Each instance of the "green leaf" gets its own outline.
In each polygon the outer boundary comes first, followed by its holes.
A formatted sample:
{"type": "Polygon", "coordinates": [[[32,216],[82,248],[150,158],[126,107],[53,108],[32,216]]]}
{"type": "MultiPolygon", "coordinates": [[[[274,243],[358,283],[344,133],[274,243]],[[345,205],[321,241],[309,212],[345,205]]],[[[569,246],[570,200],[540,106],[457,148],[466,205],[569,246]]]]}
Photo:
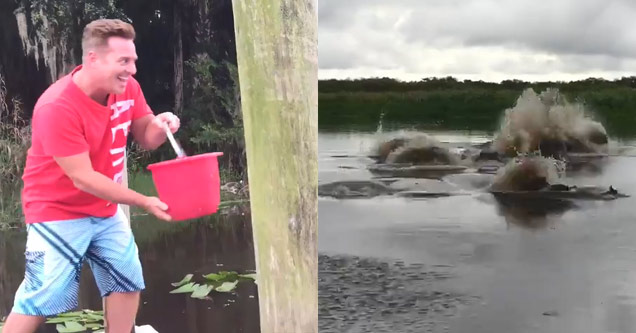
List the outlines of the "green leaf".
{"type": "Polygon", "coordinates": [[[70,312],[59,314],[58,317],[78,317],[80,316],[85,312],[81,311],[77,311],[73,312],[70,312]]]}
{"type": "Polygon", "coordinates": [[[191,297],[194,298],[204,299],[212,290],[214,286],[208,285],[198,285],[195,291],[192,293],[191,297]]]}
{"type": "Polygon", "coordinates": [[[103,321],[104,319],[102,314],[102,316],[95,314],[87,314],[84,318],[84,320],[89,321],[103,321]]]}
{"type": "Polygon", "coordinates": [[[174,294],[179,293],[190,293],[194,291],[195,284],[191,282],[192,283],[189,283],[180,287],[179,288],[172,291],[170,293],[174,294]]]}
{"type": "Polygon", "coordinates": [[[216,288],[216,291],[223,292],[229,292],[235,289],[235,288],[238,283],[238,281],[233,281],[235,282],[222,282],[224,283],[220,286],[216,288]]]}
{"type": "Polygon", "coordinates": [[[221,271],[217,273],[213,273],[206,275],[204,275],[204,278],[214,281],[219,281],[226,280],[224,281],[234,280],[238,278],[238,274],[235,272],[221,271]]]}
{"type": "Polygon", "coordinates": [[[103,326],[103,325],[95,323],[90,323],[85,325],[86,329],[87,328],[95,330],[94,329],[102,328],[103,326]]]}
{"type": "Polygon", "coordinates": [[[256,273],[253,273],[249,274],[241,274],[238,276],[244,278],[249,279],[256,280],[257,275],[256,273]]]}
{"type": "Polygon", "coordinates": [[[171,284],[175,287],[179,287],[186,284],[190,282],[193,276],[193,274],[187,274],[181,281],[174,283],[171,284]]]}
{"type": "Polygon", "coordinates": [[[208,280],[215,281],[219,281],[223,279],[223,276],[219,274],[211,273],[209,274],[203,276],[203,277],[208,280]]]}
{"type": "Polygon", "coordinates": [[[54,317],[49,319],[44,323],[51,324],[55,323],[55,324],[59,323],[63,323],[70,320],[68,319],[70,318],[60,317],[54,317]]]}
{"type": "Polygon", "coordinates": [[[69,321],[62,325],[60,324],[56,325],[57,330],[61,333],[65,333],[82,332],[86,330],[85,326],[75,322],[69,321]]]}
{"type": "Polygon", "coordinates": [[[101,311],[95,311],[88,309],[83,309],[84,313],[91,315],[98,315],[103,317],[103,311],[99,310],[101,311]]]}

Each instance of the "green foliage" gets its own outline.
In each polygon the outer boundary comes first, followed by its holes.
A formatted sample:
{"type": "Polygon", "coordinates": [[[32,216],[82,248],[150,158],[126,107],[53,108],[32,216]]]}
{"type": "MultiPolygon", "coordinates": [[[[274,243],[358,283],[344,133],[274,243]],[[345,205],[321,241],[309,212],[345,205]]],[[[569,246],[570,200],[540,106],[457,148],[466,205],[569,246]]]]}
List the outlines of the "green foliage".
{"type": "Polygon", "coordinates": [[[419,128],[436,128],[486,130],[492,130],[496,129],[498,119],[505,108],[512,106],[519,93],[512,90],[491,91],[481,90],[468,91],[458,90],[438,91],[390,92],[327,93],[319,95],[319,128],[324,129],[334,129],[351,127],[367,130],[375,130],[382,116],[383,128],[412,126],[419,128]]]}
{"type": "Polygon", "coordinates": [[[151,158],[151,152],[143,149],[135,142],[131,140],[130,147],[127,153],[127,162],[128,172],[134,174],[144,172],[151,158]]]}
{"type": "Polygon", "coordinates": [[[234,173],[238,173],[241,179],[245,179],[246,161],[242,119],[239,95],[238,73],[235,65],[227,61],[218,63],[206,55],[198,55],[185,63],[188,70],[185,74],[192,78],[188,82],[186,90],[190,91],[192,98],[186,102],[182,117],[185,122],[181,131],[176,134],[189,154],[218,151],[225,153],[220,160],[220,167],[234,173]]]}
{"type": "Polygon", "coordinates": [[[205,299],[213,291],[225,293],[232,292],[241,280],[256,280],[256,274],[238,274],[237,272],[221,271],[217,273],[211,273],[203,276],[204,280],[200,283],[192,282],[193,274],[188,274],[179,282],[172,283],[173,287],[178,287],[170,292],[172,294],[191,293],[191,298],[205,299]]]}
{"type": "Polygon", "coordinates": [[[0,67],[0,195],[2,186],[17,183],[24,165],[26,155],[30,142],[30,128],[27,122],[23,118],[22,104],[15,96],[10,103],[7,103],[6,85],[0,67]],[[10,109],[9,105],[13,106],[10,109]]]}
{"type": "Polygon", "coordinates": [[[190,282],[193,276],[193,274],[187,274],[181,281],[174,283],[172,283],[173,286],[178,287],[182,286],[190,282]]]}
{"type": "Polygon", "coordinates": [[[238,279],[238,273],[235,272],[221,271],[217,273],[212,273],[205,275],[204,276],[205,279],[212,281],[234,280],[238,279]]]}
{"type": "Polygon", "coordinates": [[[211,123],[226,126],[238,126],[242,123],[242,119],[240,109],[239,95],[238,72],[235,65],[226,60],[218,63],[206,54],[201,54],[185,62],[188,71],[192,76],[192,80],[188,81],[187,88],[192,92],[192,98],[186,105],[186,109],[204,111],[193,119],[207,123],[211,123]]]}
{"type": "Polygon", "coordinates": [[[631,77],[611,81],[596,79],[589,79],[571,82],[527,82],[516,80],[503,81],[499,83],[490,83],[479,81],[465,81],[461,82],[451,78],[437,79],[427,79],[416,82],[402,82],[391,79],[333,80],[319,81],[319,126],[321,130],[331,130],[354,129],[372,131],[377,128],[381,118],[383,128],[401,128],[410,127],[420,129],[436,128],[458,130],[475,130],[494,131],[498,129],[500,119],[505,109],[512,107],[525,88],[532,87],[537,93],[549,87],[557,88],[569,100],[583,103],[606,127],[611,135],[620,136],[634,136],[636,132],[636,117],[632,114],[636,106],[636,77],[631,77]]]}
{"type": "Polygon", "coordinates": [[[78,332],[95,331],[104,328],[104,316],[103,311],[81,310],[82,311],[70,312],[61,314],[55,317],[49,318],[46,320],[46,324],[56,324],[57,331],[61,333],[68,332],[78,332]]]}
{"type": "Polygon", "coordinates": [[[22,117],[22,110],[21,103],[15,96],[9,104],[6,100],[6,90],[1,70],[0,72],[0,230],[5,229],[22,222],[22,214],[19,194],[19,190],[21,186],[21,176],[26,160],[26,155],[30,142],[30,127],[22,117]]]}

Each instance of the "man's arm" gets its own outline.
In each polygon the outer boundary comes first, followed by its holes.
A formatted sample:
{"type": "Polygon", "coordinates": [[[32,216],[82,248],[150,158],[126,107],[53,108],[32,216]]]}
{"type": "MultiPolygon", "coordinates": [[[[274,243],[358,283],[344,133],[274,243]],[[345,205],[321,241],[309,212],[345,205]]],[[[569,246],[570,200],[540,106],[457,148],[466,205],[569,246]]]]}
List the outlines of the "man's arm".
{"type": "Polygon", "coordinates": [[[116,183],[107,177],[93,169],[87,152],[79,154],[67,157],[55,157],[54,159],[72,181],[77,188],[105,200],[120,204],[139,206],[161,219],[166,220],[172,219],[165,211],[168,207],[156,197],[148,197],[127,188],[116,183]]]}
{"type": "Polygon", "coordinates": [[[135,140],[143,149],[150,150],[156,149],[166,141],[165,125],[174,133],[178,130],[180,123],[179,118],[170,112],[166,112],[156,116],[152,114],[146,115],[133,121],[131,125],[131,131],[135,140]]]}

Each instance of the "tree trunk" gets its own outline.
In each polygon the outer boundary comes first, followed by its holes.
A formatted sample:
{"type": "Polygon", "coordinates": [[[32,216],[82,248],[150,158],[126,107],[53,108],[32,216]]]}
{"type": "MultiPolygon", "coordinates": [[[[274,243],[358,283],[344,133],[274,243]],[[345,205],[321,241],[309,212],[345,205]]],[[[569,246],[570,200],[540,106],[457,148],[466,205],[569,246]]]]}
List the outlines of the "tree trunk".
{"type": "Polygon", "coordinates": [[[317,61],[316,9],[314,0],[233,0],[234,9],[237,54],[246,146],[254,238],[256,250],[261,331],[265,333],[288,332],[317,332],[318,309],[317,302],[317,61]]]}
{"type": "Polygon", "coordinates": [[[183,52],[182,37],[181,12],[178,1],[174,1],[173,21],[174,45],[174,93],[175,97],[174,106],[174,113],[178,115],[182,114],[183,102],[183,52]]]}

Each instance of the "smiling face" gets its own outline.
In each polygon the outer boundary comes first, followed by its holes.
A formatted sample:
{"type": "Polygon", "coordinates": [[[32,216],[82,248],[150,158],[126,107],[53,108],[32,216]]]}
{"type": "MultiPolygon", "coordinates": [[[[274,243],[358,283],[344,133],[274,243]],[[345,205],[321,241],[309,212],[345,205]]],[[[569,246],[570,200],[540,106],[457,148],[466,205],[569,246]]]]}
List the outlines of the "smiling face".
{"type": "Polygon", "coordinates": [[[86,58],[85,67],[91,74],[92,80],[97,88],[109,94],[120,94],[124,92],[129,78],[136,73],[136,64],[137,56],[133,40],[114,36],[108,38],[107,45],[97,48],[93,51],[89,51],[86,58]]]}
{"type": "Polygon", "coordinates": [[[136,73],[136,64],[137,56],[134,43],[135,35],[134,28],[128,23],[115,19],[100,19],[91,22],[85,27],[82,38],[83,61],[82,74],[85,89],[91,97],[101,103],[108,94],[120,94],[124,92],[130,77],[136,73]]]}

